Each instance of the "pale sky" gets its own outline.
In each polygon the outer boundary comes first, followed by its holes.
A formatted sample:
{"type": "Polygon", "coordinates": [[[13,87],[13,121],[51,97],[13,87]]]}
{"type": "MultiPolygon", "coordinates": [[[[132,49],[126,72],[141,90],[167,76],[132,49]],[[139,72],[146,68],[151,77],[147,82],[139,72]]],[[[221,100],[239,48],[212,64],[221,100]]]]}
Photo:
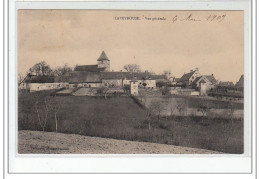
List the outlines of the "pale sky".
{"type": "Polygon", "coordinates": [[[97,64],[97,60],[103,49],[110,60],[110,68],[115,71],[121,70],[124,65],[135,63],[139,65],[144,70],[153,71],[157,73],[161,73],[165,70],[170,70],[175,77],[180,77],[184,74],[197,67],[202,75],[207,75],[214,74],[217,80],[237,82],[244,71],[244,50],[243,11],[134,11],[78,10],[18,10],[18,73],[25,74],[28,69],[37,63],[44,60],[53,68],[67,63],[69,66],[97,64]],[[224,19],[220,22],[215,19],[211,21],[206,18],[211,15],[223,15],[224,19]],[[139,17],[141,20],[115,20],[115,17],[139,17]],[[163,17],[167,20],[148,20],[146,17],[151,18],[163,17]],[[190,15],[198,21],[184,20],[190,15]],[[173,22],[173,18],[177,15],[177,21],[173,22]]]}

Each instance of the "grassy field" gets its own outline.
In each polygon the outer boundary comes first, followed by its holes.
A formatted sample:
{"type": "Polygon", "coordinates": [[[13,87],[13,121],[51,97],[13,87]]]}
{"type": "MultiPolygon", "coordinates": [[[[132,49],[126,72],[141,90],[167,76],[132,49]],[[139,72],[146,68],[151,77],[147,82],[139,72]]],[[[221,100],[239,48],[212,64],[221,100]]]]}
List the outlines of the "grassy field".
{"type": "MultiPolygon", "coordinates": [[[[137,141],[158,143],[183,146],[206,149],[229,153],[243,153],[243,119],[239,119],[232,121],[217,117],[206,117],[202,122],[201,117],[191,116],[173,116],[170,118],[161,116],[159,120],[156,116],[152,116],[151,130],[148,130],[148,122],[146,118],[146,111],[142,109],[129,97],[111,97],[107,99],[100,97],[72,96],[57,96],[55,97],[49,97],[62,102],[61,108],[57,114],[58,120],[58,132],[110,138],[137,141]]],[[[39,109],[44,113],[44,96],[48,96],[51,92],[37,92],[33,93],[20,93],[18,101],[18,130],[42,130],[38,120],[35,108],[35,101],[39,100],[39,109]]],[[[46,130],[50,132],[55,131],[55,126],[54,113],[50,111],[47,119],[46,130]]]]}
{"type": "Polygon", "coordinates": [[[199,97],[179,96],[149,96],[145,98],[139,97],[139,99],[144,105],[148,107],[154,104],[159,104],[161,109],[160,115],[170,115],[173,108],[173,114],[176,115],[186,115],[191,116],[189,115],[198,116],[202,116],[201,112],[197,110],[200,106],[206,106],[207,108],[207,114],[211,116],[221,117],[225,118],[229,118],[228,112],[229,114],[231,109],[234,110],[233,115],[233,117],[239,119],[239,118],[243,118],[244,113],[243,106],[244,108],[243,103],[241,103],[230,101],[221,101],[204,98],[199,97]],[[182,105],[182,106],[184,113],[180,114],[177,108],[178,105],[182,105]]]}
{"type": "Polygon", "coordinates": [[[219,152],[209,150],[185,147],[169,145],[152,143],[121,140],[105,138],[84,136],[83,135],[69,134],[51,132],[31,131],[24,130],[18,132],[19,142],[18,152],[21,154],[79,154],[222,154],[219,152]]]}

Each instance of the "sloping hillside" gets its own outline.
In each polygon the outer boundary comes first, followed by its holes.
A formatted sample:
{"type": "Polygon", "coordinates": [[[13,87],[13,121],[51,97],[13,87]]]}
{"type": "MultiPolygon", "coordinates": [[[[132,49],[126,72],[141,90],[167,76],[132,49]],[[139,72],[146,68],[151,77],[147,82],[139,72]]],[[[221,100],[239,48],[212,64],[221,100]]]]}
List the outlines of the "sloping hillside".
{"type": "MultiPolygon", "coordinates": [[[[57,101],[60,101],[62,105],[57,115],[58,120],[57,125],[57,132],[69,134],[77,134],[87,136],[109,138],[132,141],[148,142],[205,149],[229,153],[243,153],[243,118],[232,121],[211,114],[202,121],[200,116],[173,116],[169,117],[161,116],[158,120],[158,116],[151,116],[151,127],[150,131],[145,109],[140,108],[130,97],[124,96],[116,96],[107,98],[101,97],[75,96],[50,96],[51,92],[45,91],[41,92],[19,94],[18,107],[18,130],[24,130],[41,131],[42,129],[39,123],[35,107],[35,100],[39,99],[39,107],[41,116],[45,115],[44,97],[50,98],[50,108],[52,109],[57,101]]],[[[55,119],[53,110],[48,113],[45,131],[50,132],[55,131],[55,119]]]]}
{"type": "Polygon", "coordinates": [[[106,138],[92,137],[85,136],[72,134],[66,134],[49,132],[29,131],[19,131],[19,143],[18,152],[21,154],[29,153],[40,154],[220,154],[218,152],[207,150],[176,146],[170,145],[160,144],[141,142],[137,142],[121,140],[110,139],[106,138]]]}

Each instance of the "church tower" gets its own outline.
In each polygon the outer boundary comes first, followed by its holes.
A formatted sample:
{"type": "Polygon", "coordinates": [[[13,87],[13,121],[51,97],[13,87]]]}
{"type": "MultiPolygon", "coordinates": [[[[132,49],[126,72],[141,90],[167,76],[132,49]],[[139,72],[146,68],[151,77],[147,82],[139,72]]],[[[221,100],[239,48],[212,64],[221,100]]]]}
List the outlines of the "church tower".
{"type": "Polygon", "coordinates": [[[105,68],[104,72],[105,71],[110,71],[110,61],[106,55],[104,51],[103,50],[100,56],[97,61],[98,63],[98,68],[105,68]]]}

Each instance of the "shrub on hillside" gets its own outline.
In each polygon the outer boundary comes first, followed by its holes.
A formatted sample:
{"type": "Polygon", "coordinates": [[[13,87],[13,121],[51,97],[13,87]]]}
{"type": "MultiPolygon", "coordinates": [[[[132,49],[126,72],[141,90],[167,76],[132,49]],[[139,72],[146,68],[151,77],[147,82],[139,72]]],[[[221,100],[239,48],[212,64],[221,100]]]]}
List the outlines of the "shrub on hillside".
{"type": "Polygon", "coordinates": [[[127,92],[130,92],[130,85],[125,85],[124,84],[123,89],[125,93],[127,92]]]}

